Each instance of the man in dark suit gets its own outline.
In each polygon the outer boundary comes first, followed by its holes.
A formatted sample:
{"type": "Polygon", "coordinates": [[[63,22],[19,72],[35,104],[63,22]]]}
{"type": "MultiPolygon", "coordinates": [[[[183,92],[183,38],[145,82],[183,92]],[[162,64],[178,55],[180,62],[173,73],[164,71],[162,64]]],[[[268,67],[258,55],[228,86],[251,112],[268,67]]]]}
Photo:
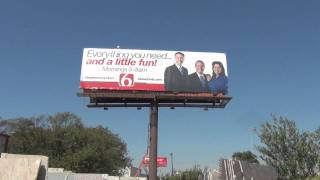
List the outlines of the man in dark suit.
{"type": "Polygon", "coordinates": [[[184,54],[180,52],[176,52],[178,53],[175,53],[175,60],[177,62],[173,65],[166,68],[164,75],[164,80],[165,90],[167,91],[180,92],[187,91],[187,87],[188,71],[185,67],[182,66],[184,59],[184,54]]]}
{"type": "Polygon", "coordinates": [[[204,73],[205,65],[203,61],[199,60],[197,62],[196,60],[195,66],[196,72],[193,73],[188,76],[188,91],[193,92],[210,92],[210,88],[209,87],[207,78],[205,74],[204,73]]]}

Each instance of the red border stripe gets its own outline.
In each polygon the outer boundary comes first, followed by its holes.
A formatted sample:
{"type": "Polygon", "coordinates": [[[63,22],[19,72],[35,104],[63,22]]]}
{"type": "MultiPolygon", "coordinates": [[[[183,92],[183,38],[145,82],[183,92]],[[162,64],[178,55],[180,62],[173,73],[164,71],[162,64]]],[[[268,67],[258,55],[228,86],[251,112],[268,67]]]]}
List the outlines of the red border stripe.
{"type": "Polygon", "coordinates": [[[89,82],[81,81],[80,84],[80,88],[87,89],[100,89],[119,90],[138,90],[157,91],[164,91],[164,84],[150,84],[140,83],[136,83],[132,86],[128,87],[129,86],[119,86],[119,83],[117,82],[89,82]]]}

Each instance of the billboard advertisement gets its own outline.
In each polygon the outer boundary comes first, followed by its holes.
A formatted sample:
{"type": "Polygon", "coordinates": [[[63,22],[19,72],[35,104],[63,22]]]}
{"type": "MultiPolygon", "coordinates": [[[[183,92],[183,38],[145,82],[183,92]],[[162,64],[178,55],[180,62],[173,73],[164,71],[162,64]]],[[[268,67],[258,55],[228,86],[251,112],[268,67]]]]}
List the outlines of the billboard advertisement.
{"type": "MultiPolygon", "coordinates": [[[[157,157],[157,167],[167,167],[168,161],[166,157],[159,156],[161,157],[157,157]]],[[[148,165],[150,164],[150,158],[148,156],[144,156],[143,163],[143,164],[148,165]]]]}
{"type": "Polygon", "coordinates": [[[226,94],[228,93],[228,79],[226,55],[224,53],[206,52],[176,51],[154,50],[118,49],[109,49],[85,48],[83,54],[80,83],[80,88],[85,89],[129,90],[181,92],[188,92],[226,94]]]}

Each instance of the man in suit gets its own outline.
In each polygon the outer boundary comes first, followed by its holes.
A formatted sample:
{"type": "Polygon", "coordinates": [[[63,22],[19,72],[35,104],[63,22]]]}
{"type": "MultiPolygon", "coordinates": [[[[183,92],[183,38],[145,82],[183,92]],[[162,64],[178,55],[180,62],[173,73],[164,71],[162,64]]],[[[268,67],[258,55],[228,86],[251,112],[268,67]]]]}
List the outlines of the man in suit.
{"type": "Polygon", "coordinates": [[[196,60],[195,66],[196,72],[193,73],[188,76],[188,91],[193,92],[210,92],[210,90],[208,82],[207,77],[204,73],[205,65],[203,61],[199,60],[197,62],[196,60]]]}
{"type": "Polygon", "coordinates": [[[167,91],[180,92],[187,91],[187,86],[188,70],[184,67],[182,65],[184,61],[184,54],[180,52],[176,52],[178,53],[175,53],[175,64],[174,64],[170,66],[165,69],[164,78],[164,83],[166,92],[167,91]]]}

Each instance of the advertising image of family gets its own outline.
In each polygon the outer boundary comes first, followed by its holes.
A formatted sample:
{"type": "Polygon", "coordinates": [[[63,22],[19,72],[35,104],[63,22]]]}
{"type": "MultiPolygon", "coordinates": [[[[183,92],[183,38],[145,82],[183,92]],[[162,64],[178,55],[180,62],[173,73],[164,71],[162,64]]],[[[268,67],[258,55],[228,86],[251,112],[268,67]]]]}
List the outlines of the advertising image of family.
{"type": "Polygon", "coordinates": [[[181,52],[176,52],[174,56],[175,62],[173,65],[169,66],[165,69],[164,76],[164,81],[165,91],[180,92],[203,92],[212,93],[220,96],[228,94],[228,78],[223,64],[219,61],[213,61],[209,63],[205,64],[209,60],[203,60],[199,59],[195,60],[194,69],[188,69],[183,66],[185,59],[185,54],[181,52]],[[210,68],[213,72],[211,74],[207,73],[208,74],[204,73],[206,68],[210,68]]]}

